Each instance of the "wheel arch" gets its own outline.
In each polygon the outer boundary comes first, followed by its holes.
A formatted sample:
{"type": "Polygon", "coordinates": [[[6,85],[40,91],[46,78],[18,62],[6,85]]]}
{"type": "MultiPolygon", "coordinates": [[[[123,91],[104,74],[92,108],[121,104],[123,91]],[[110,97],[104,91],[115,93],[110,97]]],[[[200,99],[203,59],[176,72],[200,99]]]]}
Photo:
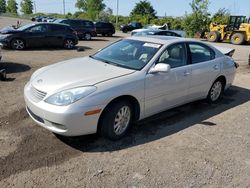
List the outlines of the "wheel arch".
{"type": "Polygon", "coordinates": [[[99,118],[98,122],[97,131],[99,130],[100,123],[104,115],[107,111],[107,110],[110,106],[118,101],[129,101],[133,108],[132,111],[133,109],[133,121],[135,121],[139,120],[140,116],[140,111],[141,109],[139,101],[133,96],[131,95],[124,95],[117,97],[111,100],[106,106],[102,112],[99,118]]]}
{"type": "Polygon", "coordinates": [[[227,83],[226,77],[223,75],[218,76],[216,79],[215,79],[213,83],[218,80],[221,80],[223,83],[223,90],[224,90],[227,83]]]}

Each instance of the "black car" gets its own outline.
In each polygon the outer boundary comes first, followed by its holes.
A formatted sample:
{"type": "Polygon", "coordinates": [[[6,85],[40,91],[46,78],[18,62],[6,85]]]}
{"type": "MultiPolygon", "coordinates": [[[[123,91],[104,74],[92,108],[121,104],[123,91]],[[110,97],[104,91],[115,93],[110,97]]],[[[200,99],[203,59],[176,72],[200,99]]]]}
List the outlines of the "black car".
{"type": "Polygon", "coordinates": [[[21,27],[17,29],[11,28],[9,27],[5,29],[0,30],[0,43],[1,43],[6,47],[10,47],[17,50],[21,50],[25,48],[32,47],[36,47],[49,46],[47,47],[61,46],[65,48],[70,49],[74,47],[78,42],[78,38],[75,31],[69,26],[64,24],[44,23],[33,23],[21,27]]]}
{"type": "Polygon", "coordinates": [[[138,29],[140,30],[135,30],[131,32],[131,35],[134,36],[138,36],[153,35],[171,36],[178,37],[182,37],[181,35],[173,31],[166,30],[156,29],[138,29]]]}
{"type": "Polygon", "coordinates": [[[123,31],[125,33],[129,31],[132,31],[133,30],[142,28],[142,24],[138,22],[132,22],[126,25],[121,25],[120,27],[121,31],[123,31]]]}
{"type": "Polygon", "coordinates": [[[91,38],[97,36],[96,31],[94,23],[91,21],[86,20],[72,19],[58,19],[53,22],[55,23],[61,23],[70,25],[77,33],[79,39],[91,40],[91,38]]]}
{"type": "Polygon", "coordinates": [[[96,33],[99,34],[103,35],[101,36],[106,36],[106,35],[110,37],[115,33],[115,28],[113,24],[108,22],[96,22],[95,25],[96,29],[96,33]]]}

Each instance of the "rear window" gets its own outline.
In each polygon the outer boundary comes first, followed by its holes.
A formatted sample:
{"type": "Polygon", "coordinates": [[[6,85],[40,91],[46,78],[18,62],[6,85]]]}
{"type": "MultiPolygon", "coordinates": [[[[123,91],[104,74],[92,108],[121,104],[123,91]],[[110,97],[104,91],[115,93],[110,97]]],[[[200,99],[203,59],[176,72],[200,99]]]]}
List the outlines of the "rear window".
{"type": "Polygon", "coordinates": [[[56,32],[61,31],[65,31],[65,28],[67,27],[60,25],[51,25],[50,28],[51,26],[51,31],[56,32]]]}
{"type": "Polygon", "coordinates": [[[93,22],[89,21],[82,21],[82,25],[88,27],[93,27],[94,26],[93,22]]]}
{"type": "Polygon", "coordinates": [[[204,45],[198,44],[189,44],[190,51],[191,55],[191,59],[193,64],[197,63],[206,62],[204,61],[209,61],[215,58],[215,54],[213,50],[208,47],[204,45]]]}

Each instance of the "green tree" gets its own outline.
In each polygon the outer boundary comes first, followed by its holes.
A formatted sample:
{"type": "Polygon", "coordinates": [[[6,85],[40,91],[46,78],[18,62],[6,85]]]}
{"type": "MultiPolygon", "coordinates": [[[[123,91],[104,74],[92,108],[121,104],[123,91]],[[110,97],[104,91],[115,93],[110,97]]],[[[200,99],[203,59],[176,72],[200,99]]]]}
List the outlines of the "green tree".
{"type": "Polygon", "coordinates": [[[221,8],[213,15],[212,20],[213,23],[222,24],[227,24],[230,16],[230,12],[229,10],[224,8],[221,8]]]}
{"type": "Polygon", "coordinates": [[[139,17],[144,17],[145,20],[145,17],[148,23],[149,23],[151,19],[155,19],[156,17],[156,12],[155,10],[149,1],[145,0],[141,0],[138,4],[137,2],[135,6],[133,9],[130,14],[131,16],[136,18],[139,17]]]}
{"type": "Polygon", "coordinates": [[[7,12],[14,14],[17,14],[18,7],[16,6],[18,5],[16,1],[17,0],[8,0],[7,3],[7,7],[6,8],[7,12]]]}
{"type": "Polygon", "coordinates": [[[112,17],[113,11],[112,9],[108,7],[109,8],[107,8],[99,13],[99,20],[109,22],[110,20],[111,15],[112,17]]]}
{"type": "Polygon", "coordinates": [[[103,2],[103,0],[77,0],[77,1],[75,5],[79,10],[81,10],[86,13],[86,15],[89,19],[94,20],[99,18],[99,15],[101,11],[105,9],[106,5],[103,2]]]}
{"type": "Polygon", "coordinates": [[[0,15],[2,13],[6,13],[6,0],[0,0],[0,15]]]}
{"type": "Polygon", "coordinates": [[[20,5],[21,7],[21,12],[23,12],[25,14],[32,14],[33,12],[33,4],[32,0],[22,0],[20,5]]]}
{"type": "Polygon", "coordinates": [[[197,32],[200,32],[208,29],[209,24],[210,20],[209,15],[210,17],[209,11],[208,13],[209,0],[192,0],[192,1],[190,4],[190,5],[192,9],[192,13],[190,14],[186,14],[184,19],[183,26],[186,31],[188,36],[195,36],[193,35],[197,32]]]}

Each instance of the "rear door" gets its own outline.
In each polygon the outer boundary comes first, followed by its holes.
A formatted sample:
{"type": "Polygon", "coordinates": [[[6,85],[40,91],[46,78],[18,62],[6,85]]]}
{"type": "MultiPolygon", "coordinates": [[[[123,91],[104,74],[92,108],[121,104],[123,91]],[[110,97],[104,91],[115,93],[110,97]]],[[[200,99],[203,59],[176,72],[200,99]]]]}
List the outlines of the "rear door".
{"type": "Polygon", "coordinates": [[[188,65],[186,47],[184,43],[179,43],[170,46],[163,52],[156,63],[164,63],[169,64],[171,68],[168,73],[147,74],[145,80],[145,115],[148,116],[170,108],[177,105],[184,103],[187,99],[188,90],[190,82],[190,74],[191,72],[190,65],[188,65]]]}
{"type": "Polygon", "coordinates": [[[190,85],[189,94],[188,96],[190,100],[192,100],[206,97],[207,94],[212,84],[218,76],[220,73],[220,63],[215,57],[215,52],[209,47],[205,45],[198,43],[193,42],[195,43],[188,43],[189,55],[190,59],[192,66],[191,64],[192,73],[190,85]]]}
{"type": "Polygon", "coordinates": [[[48,25],[46,24],[40,24],[42,25],[37,25],[30,28],[25,31],[26,45],[30,47],[39,47],[44,46],[48,44],[48,41],[46,37],[48,33],[48,25]]]}
{"type": "Polygon", "coordinates": [[[66,27],[62,25],[51,24],[49,28],[49,31],[47,36],[48,42],[50,46],[62,46],[63,44],[66,33],[66,27]]]}

